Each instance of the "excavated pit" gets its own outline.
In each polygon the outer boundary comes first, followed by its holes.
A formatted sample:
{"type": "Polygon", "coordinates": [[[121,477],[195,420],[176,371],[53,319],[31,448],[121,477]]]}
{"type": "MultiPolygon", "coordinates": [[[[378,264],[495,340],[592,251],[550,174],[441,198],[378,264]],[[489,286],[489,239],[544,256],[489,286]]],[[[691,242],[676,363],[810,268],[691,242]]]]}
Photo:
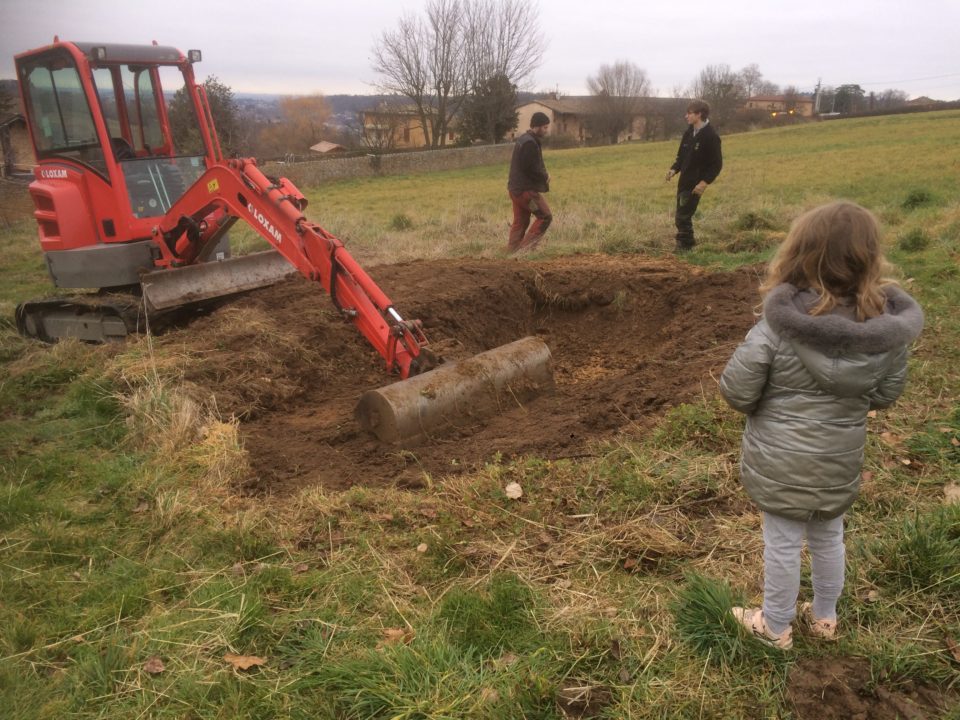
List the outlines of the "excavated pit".
{"type": "Polygon", "coordinates": [[[754,320],[752,310],[758,302],[756,270],[711,273],[674,260],[633,257],[580,256],[537,262],[456,259],[373,267],[371,274],[407,318],[420,318],[432,345],[448,360],[465,357],[529,335],[538,335],[549,344],[555,364],[556,392],[515,407],[481,424],[434,439],[408,452],[384,445],[362,431],[352,415],[362,391],[389,383],[379,358],[352,326],[340,319],[319,287],[298,278],[254,293],[168,337],[167,342],[184,342],[199,359],[186,379],[213,392],[221,414],[238,416],[253,472],[242,490],[251,493],[285,494],[315,483],[331,489],[387,484],[418,486],[427,474],[434,477],[465,471],[489,461],[497,454],[505,458],[527,455],[550,459],[578,457],[590,452],[594,443],[626,431],[643,432],[666,408],[712,392],[719,372],[754,320]]]}

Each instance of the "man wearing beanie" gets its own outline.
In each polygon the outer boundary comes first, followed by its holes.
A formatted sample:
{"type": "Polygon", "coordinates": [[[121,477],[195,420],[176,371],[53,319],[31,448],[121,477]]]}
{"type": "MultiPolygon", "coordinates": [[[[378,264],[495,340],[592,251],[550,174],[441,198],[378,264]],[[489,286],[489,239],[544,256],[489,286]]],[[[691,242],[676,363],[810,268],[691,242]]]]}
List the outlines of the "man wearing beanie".
{"type": "Polygon", "coordinates": [[[510,228],[508,251],[514,252],[536,247],[552,221],[552,214],[543,194],[549,190],[549,175],[546,170],[542,155],[541,140],[547,133],[550,120],[544,112],[535,112],[532,116],[529,130],[517,137],[513,151],[508,182],[508,189],[513,209],[513,222],[510,228]],[[537,218],[529,228],[531,215],[537,218]]]}

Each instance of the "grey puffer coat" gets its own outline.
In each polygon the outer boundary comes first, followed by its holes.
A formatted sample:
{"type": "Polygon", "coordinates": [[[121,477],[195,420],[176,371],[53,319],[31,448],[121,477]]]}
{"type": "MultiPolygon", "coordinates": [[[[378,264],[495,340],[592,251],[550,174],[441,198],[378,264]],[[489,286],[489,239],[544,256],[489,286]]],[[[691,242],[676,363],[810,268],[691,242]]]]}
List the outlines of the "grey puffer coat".
{"type": "Polygon", "coordinates": [[[720,383],[721,394],[733,408],[748,415],[742,443],[741,481],[751,498],[765,511],[795,520],[830,519],[842,515],[857,498],[866,434],[866,414],[871,409],[888,407],[899,397],[905,384],[908,346],[923,329],[923,312],[917,303],[904,291],[892,285],[885,288],[887,303],[884,314],[863,322],[856,321],[852,307],[839,306],[831,313],[813,317],[807,312],[818,301],[815,292],[786,284],[774,288],[765,298],[763,317],[751,330],[724,369],[720,383]]]}

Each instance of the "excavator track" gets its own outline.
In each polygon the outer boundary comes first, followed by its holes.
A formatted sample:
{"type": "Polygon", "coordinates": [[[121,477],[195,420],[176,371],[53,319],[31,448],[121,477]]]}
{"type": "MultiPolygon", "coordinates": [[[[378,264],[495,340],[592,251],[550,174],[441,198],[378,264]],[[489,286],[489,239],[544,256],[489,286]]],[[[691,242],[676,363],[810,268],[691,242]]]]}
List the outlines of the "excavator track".
{"type": "Polygon", "coordinates": [[[82,341],[100,343],[124,340],[129,335],[146,331],[148,327],[152,331],[157,331],[169,325],[175,316],[183,314],[184,308],[167,311],[153,311],[146,317],[140,296],[130,293],[110,293],[94,295],[81,295],[29,301],[19,304],[15,312],[17,329],[22,335],[51,343],[67,338],[76,338],[82,341]]]}

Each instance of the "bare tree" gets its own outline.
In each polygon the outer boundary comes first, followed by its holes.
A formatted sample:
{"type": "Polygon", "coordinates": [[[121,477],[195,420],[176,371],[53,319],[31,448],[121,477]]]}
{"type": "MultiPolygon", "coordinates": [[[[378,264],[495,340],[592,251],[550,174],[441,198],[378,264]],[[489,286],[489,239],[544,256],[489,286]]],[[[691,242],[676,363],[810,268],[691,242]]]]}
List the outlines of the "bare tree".
{"type": "Polygon", "coordinates": [[[588,87],[593,97],[595,112],[590,115],[591,129],[597,134],[608,138],[611,144],[618,143],[621,133],[630,128],[640,108],[642,98],[650,94],[650,82],[645,71],[632,62],[621,60],[611,65],[601,65],[596,75],[587,78],[588,87]]]}
{"type": "Polygon", "coordinates": [[[467,70],[471,85],[487,82],[490,78],[504,76],[513,86],[524,87],[542,62],[546,44],[538,22],[538,9],[535,4],[518,0],[464,0],[464,46],[467,58],[467,70]]]}
{"type": "Polygon", "coordinates": [[[716,119],[719,124],[732,117],[740,105],[746,94],[739,74],[735,72],[726,64],[719,64],[706,66],[694,80],[691,87],[691,95],[709,103],[711,107],[711,117],[716,119]]]}
{"type": "Polygon", "coordinates": [[[377,87],[383,92],[402,95],[410,99],[420,119],[427,146],[434,145],[431,119],[435,112],[433,92],[434,79],[431,52],[434,41],[424,21],[411,14],[403,14],[395,31],[384,31],[378,44],[374,49],[373,69],[382,77],[377,87]]]}
{"type": "Polygon", "coordinates": [[[268,157],[278,157],[286,154],[297,155],[307,155],[310,147],[319,142],[327,131],[327,122],[332,114],[329,105],[321,93],[305,96],[287,96],[280,98],[279,104],[283,120],[263,126],[256,138],[258,153],[268,157]]]}
{"type": "Polygon", "coordinates": [[[909,101],[909,94],[904,91],[895,89],[888,89],[876,94],[871,94],[874,109],[890,109],[904,106],[909,101]]]}
{"type": "Polygon", "coordinates": [[[377,108],[356,112],[356,134],[364,147],[375,153],[381,153],[388,152],[394,149],[399,135],[405,126],[402,115],[382,102],[377,108]]]}
{"type": "Polygon", "coordinates": [[[799,101],[801,97],[801,93],[796,87],[791,85],[784,88],[783,96],[784,110],[788,112],[795,112],[799,101]]]}
{"type": "Polygon", "coordinates": [[[493,78],[506,78],[514,87],[527,81],[542,61],[545,43],[537,25],[537,5],[516,0],[428,0],[425,20],[408,14],[402,17],[396,30],[384,32],[373,51],[373,68],[382,78],[377,84],[381,91],[403,95],[410,99],[420,117],[428,146],[435,147],[444,145],[452,122],[468,94],[489,84],[493,78]]]}
{"type": "Polygon", "coordinates": [[[739,75],[740,83],[745,99],[760,95],[774,95],[779,94],[779,87],[775,83],[765,80],[757,64],[751,63],[740,70],[739,75]]]}

